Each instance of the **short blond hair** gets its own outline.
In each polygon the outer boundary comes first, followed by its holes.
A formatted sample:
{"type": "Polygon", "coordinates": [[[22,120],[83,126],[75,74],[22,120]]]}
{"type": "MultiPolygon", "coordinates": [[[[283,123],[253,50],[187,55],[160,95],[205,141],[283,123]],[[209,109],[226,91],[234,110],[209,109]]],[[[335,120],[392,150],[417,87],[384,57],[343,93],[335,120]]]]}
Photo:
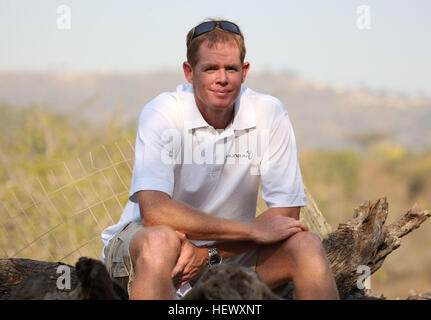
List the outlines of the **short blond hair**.
{"type": "MultiPolygon", "coordinates": [[[[198,60],[198,51],[202,43],[208,40],[208,47],[211,48],[220,43],[227,44],[236,44],[239,49],[240,53],[240,60],[242,65],[245,59],[246,51],[243,34],[240,30],[240,35],[221,29],[219,25],[218,25],[211,31],[203,34],[199,36],[192,40],[193,33],[195,28],[192,28],[188,33],[186,38],[187,54],[187,60],[193,67],[197,64],[198,60]]],[[[228,21],[223,19],[208,18],[201,22],[214,21],[228,21]]]]}

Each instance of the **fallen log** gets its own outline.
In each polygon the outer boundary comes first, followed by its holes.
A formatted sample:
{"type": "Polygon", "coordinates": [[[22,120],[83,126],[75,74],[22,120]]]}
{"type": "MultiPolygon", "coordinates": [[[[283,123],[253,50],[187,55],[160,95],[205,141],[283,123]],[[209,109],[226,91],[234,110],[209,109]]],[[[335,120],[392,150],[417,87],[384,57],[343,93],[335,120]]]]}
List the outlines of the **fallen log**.
{"type": "MultiPolygon", "coordinates": [[[[35,298],[41,299],[45,293],[56,291],[56,284],[58,276],[57,271],[61,266],[66,266],[74,269],[73,267],[62,263],[45,262],[28,259],[0,259],[0,299],[9,299],[14,297],[15,293],[22,295],[25,295],[27,291],[26,287],[30,287],[34,281],[35,281],[39,284],[37,288],[38,292],[35,298]],[[38,278],[42,279],[44,281],[40,281],[38,278]]],[[[71,285],[75,288],[78,282],[76,272],[71,272],[71,285]]],[[[67,296],[67,293],[60,291],[59,295],[67,296]]],[[[22,296],[23,299],[31,298],[30,296],[26,297],[22,296]]],[[[33,291],[33,289],[29,288],[29,290],[33,291]]]]}
{"type": "MultiPolygon", "coordinates": [[[[375,297],[372,291],[358,287],[358,267],[368,268],[370,275],[380,268],[387,256],[393,251],[400,246],[400,239],[407,234],[420,226],[431,215],[429,211],[420,211],[416,206],[405,213],[389,226],[384,226],[388,213],[388,204],[385,197],[376,200],[365,202],[355,209],[354,218],[344,224],[340,224],[336,230],[327,234],[322,241],[324,247],[342,299],[377,299],[385,297],[375,297]]],[[[75,267],[69,266],[71,273],[71,290],[58,290],[58,267],[65,264],[24,259],[0,259],[0,299],[128,299],[127,294],[116,282],[111,280],[103,264],[98,260],[81,257],[75,267]]],[[[235,265],[224,264],[208,270],[185,297],[185,299],[278,299],[262,281],[254,271],[235,265]]],[[[291,283],[282,298],[290,299],[294,298],[294,290],[291,283]]],[[[429,298],[430,294],[417,295],[417,299],[429,298]]]]}
{"type": "Polygon", "coordinates": [[[9,300],[111,300],[128,299],[128,295],[117,282],[111,279],[105,267],[102,262],[98,260],[81,257],[76,264],[75,267],[60,263],[39,261],[27,259],[0,259],[0,299],[9,300]],[[70,276],[70,288],[64,286],[60,278],[64,270],[68,270],[66,275],[70,276]]]}

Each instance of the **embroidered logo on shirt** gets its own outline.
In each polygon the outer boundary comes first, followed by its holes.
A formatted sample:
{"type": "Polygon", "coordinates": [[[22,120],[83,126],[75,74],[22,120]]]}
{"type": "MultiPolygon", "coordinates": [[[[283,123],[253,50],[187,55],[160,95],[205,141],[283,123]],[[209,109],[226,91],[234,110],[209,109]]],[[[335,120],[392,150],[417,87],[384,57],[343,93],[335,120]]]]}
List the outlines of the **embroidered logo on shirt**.
{"type": "Polygon", "coordinates": [[[241,159],[245,159],[252,160],[254,156],[254,153],[248,150],[243,153],[231,153],[226,155],[226,159],[230,158],[241,159]]]}

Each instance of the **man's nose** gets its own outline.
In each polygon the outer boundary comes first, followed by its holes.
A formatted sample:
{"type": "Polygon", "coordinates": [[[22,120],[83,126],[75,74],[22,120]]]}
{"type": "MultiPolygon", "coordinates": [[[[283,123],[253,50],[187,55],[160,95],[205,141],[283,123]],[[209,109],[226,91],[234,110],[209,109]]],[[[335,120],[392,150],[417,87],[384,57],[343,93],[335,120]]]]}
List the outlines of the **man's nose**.
{"type": "Polygon", "coordinates": [[[219,69],[217,75],[217,83],[224,86],[228,84],[228,78],[227,73],[225,69],[219,69]]]}

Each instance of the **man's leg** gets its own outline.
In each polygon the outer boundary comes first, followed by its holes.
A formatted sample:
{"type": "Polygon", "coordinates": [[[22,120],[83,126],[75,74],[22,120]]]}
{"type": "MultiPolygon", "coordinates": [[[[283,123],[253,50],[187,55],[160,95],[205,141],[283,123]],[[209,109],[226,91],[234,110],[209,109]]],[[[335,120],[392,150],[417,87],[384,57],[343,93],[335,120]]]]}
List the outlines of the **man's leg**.
{"type": "Polygon", "coordinates": [[[306,230],[295,234],[282,242],[266,246],[261,247],[256,269],[256,271],[262,279],[272,290],[286,284],[289,280],[293,280],[296,299],[307,299],[311,300],[320,299],[339,299],[339,295],[324,251],[319,236],[306,230]]]}
{"type": "Polygon", "coordinates": [[[171,277],[171,273],[175,265],[180,252],[181,246],[180,240],[172,228],[165,226],[156,226],[152,227],[146,227],[136,232],[131,239],[129,247],[130,256],[134,271],[134,279],[131,279],[130,299],[173,299],[173,285],[171,277]]]}

